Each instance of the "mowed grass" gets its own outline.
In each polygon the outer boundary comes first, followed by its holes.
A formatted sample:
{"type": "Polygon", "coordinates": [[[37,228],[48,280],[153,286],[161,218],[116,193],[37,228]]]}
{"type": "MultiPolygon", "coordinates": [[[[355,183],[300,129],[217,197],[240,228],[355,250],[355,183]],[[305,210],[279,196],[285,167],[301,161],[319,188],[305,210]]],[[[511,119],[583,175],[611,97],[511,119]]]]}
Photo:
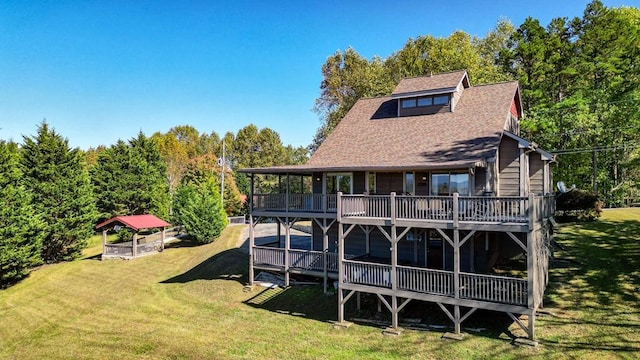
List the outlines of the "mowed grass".
{"type": "MultiPolygon", "coordinates": [[[[347,329],[334,329],[330,322],[336,319],[337,295],[323,295],[320,286],[300,286],[287,289],[247,288],[247,255],[235,247],[243,227],[228,227],[220,238],[211,244],[202,246],[180,243],[159,254],[130,261],[117,260],[99,261],[96,256],[101,250],[100,237],[94,237],[82,260],[39,268],[19,284],[0,292],[0,358],[16,359],[94,358],[139,359],[333,359],[356,358],[378,359],[409,358],[424,359],[565,358],[612,359],[640,358],[640,209],[606,211],[599,222],[561,226],[555,239],[565,248],[556,253],[546,298],[546,314],[538,317],[536,331],[539,347],[513,347],[511,339],[524,333],[498,313],[477,312],[463,326],[486,327],[479,332],[466,335],[462,341],[441,340],[443,329],[427,331],[407,330],[398,338],[381,335],[381,327],[359,323],[347,329]]],[[[435,313],[424,322],[440,321],[443,314],[435,307],[414,301],[406,310],[414,312],[421,307],[435,313]]],[[[351,301],[346,318],[358,316],[351,301]]]]}

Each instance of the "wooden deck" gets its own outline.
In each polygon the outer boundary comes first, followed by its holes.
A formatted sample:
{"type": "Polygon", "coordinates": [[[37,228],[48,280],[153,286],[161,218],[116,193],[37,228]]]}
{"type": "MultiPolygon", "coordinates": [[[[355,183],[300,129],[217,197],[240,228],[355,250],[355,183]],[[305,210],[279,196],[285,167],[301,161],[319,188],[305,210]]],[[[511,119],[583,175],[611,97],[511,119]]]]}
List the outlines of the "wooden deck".
{"type": "Polygon", "coordinates": [[[501,197],[463,196],[456,194],[449,196],[379,195],[350,195],[344,194],[334,195],[312,194],[253,194],[253,216],[276,216],[328,218],[338,218],[342,224],[352,224],[389,226],[393,223],[399,226],[443,228],[451,228],[455,225],[461,229],[490,230],[500,227],[505,231],[525,231],[535,223],[540,222],[554,213],[555,202],[553,196],[501,197]]]}

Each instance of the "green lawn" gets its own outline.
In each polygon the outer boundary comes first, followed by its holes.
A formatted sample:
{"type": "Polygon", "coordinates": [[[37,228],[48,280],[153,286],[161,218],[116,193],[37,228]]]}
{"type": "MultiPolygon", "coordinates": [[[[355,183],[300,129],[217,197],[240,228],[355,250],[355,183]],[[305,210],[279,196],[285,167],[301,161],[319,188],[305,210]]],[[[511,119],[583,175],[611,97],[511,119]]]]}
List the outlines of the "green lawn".
{"type": "MultiPolygon", "coordinates": [[[[407,330],[399,337],[382,336],[380,327],[359,324],[345,330],[334,329],[330,322],[336,317],[336,295],[324,296],[319,286],[300,286],[285,290],[256,288],[246,292],[247,256],[234,247],[242,227],[228,227],[218,241],[202,246],[180,243],[159,254],[130,261],[98,261],[101,239],[94,237],[84,258],[73,262],[41,267],[20,283],[0,293],[0,359],[84,358],[201,359],[250,358],[254,359],[353,358],[489,359],[498,358],[640,358],[640,209],[605,211],[602,220],[594,223],[562,226],[557,232],[557,240],[566,250],[557,250],[546,298],[546,315],[538,317],[536,333],[540,344],[537,348],[512,346],[512,337],[523,332],[499,313],[476,313],[462,327],[487,327],[477,333],[466,335],[462,341],[441,340],[442,329],[427,331],[407,330]]],[[[416,302],[407,307],[407,313],[434,312],[427,322],[448,325],[437,308],[416,302]]],[[[347,317],[362,316],[349,307],[347,317]]]]}

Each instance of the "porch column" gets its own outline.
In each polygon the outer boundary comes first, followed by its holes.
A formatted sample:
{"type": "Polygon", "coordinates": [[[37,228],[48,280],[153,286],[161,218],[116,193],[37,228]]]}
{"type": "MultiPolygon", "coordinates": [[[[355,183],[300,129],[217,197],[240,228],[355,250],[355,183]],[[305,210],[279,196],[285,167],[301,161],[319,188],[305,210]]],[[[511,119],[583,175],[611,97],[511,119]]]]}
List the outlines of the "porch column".
{"type": "Polygon", "coordinates": [[[254,278],[254,243],[254,236],[255,238],[254,229],[254,225],[252,213],[253,211],[253,204],[254,182],[254,175],[251,173],[250,180],[249,208],[249,261],[249,285],[253,286],[254,278]]]}
{"type": "MultiPolygon", "coordinates": [[[[454,279],[454,293],[455,299],[459,299],[460,295],[460,247],[458,215],[459,206],[458,199],[459,194],[454,192],[453,197],[453,241],[454,279]]],[[[455,305],[454,310],[454,320],[455,334],[460,334],[460,310],[458,305],[455,305]]]]}
{"type": "MultiPolygon", "coordinates": [[[[342,283],[344,280],[344,266],[343,262],[344,256],[344,231],[343,226],[339,221],[338,226],[338,306],[338,323],[344,323],[344,298],[343,294],[342,283]]],[[[340,209],[340,192],[338,198],[338,212],[340,209]]],[[[338,213],[338,219],[339,217],[339,212],[338,213]]]]}
{"type": "Polygon", "coordinates": [[[254,227],[254,223],[252,214],[250,211],[249,216],[249,272],[249,285],[253,286],[254,280],[254,244],[255,240],[254,227]]]}
{"type": "Polygon", "coordinates": [[[327,293],[328,287],[328,259],[329,261],[328,252],[328,231],[326,222],[326,218],[324,218],[323,221],[322,232],[323,230],[323,259],[324,257],[323,266],[323,276],[324,280],[323,283],[324,289],[324,293],[327,293]]]}
{"type": "Polygon", "coordinates": [[[538,266],[536,254],[536,238],[531,230],[527,234],[527,276],[528,298],[528,307],[530,311],[529,316],[529,328],[528,335],[530,340],[534,340],[534,327],[535,311],[537,307],[536,300],[536,296],[539,278],[537,280],[537,268],[538,266]]]}
{"type": "Polygon", "coordinates": [[[394,191],[390,195],[390,204],[391,226],[391,272],[390,276],[391,286],[394,295],[392,297],[392,329],[398,329],[398,308],[396,292],[397,290],[397,245],[398,239],[397,239],[396,216],[396,195],[394,191]]]}
{"type": "Polygon", "coordinates": [[[285,257],[284,261],[285,265],[285,287],[289,286],[290,277],[289,270],[289,265],[290,235],[290,228],[289,217],[285,218],[285,257]]]}

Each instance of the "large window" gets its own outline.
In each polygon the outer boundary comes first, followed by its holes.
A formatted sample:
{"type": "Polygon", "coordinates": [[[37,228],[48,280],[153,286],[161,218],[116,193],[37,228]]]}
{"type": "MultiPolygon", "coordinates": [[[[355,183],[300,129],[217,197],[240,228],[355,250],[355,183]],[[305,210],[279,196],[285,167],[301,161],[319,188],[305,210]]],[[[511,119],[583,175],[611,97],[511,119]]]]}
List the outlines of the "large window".
{"type": "Polygon", "coordinates": [[[462,195],[469,195],[469,173],[433,173],[431,177],[431,195],[449,196],[456,192],[462,195]]]}
{"type": "Polygon", "coordinates": [[[327,181],[326,186],[326,194],[336,194],[337,192],[341,192],[345,194],[352,194],[352,173],[329,173],[326,177],[327,181]]]}
{"type": "Polygon", "coordinates": [[[405,173],[405,193],[413,195],[415,194],[414,177],[414,173],[412,172],[409,172],[405,173]]]}

